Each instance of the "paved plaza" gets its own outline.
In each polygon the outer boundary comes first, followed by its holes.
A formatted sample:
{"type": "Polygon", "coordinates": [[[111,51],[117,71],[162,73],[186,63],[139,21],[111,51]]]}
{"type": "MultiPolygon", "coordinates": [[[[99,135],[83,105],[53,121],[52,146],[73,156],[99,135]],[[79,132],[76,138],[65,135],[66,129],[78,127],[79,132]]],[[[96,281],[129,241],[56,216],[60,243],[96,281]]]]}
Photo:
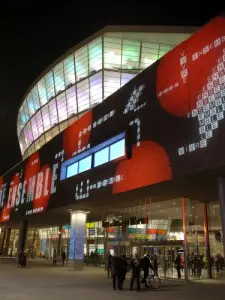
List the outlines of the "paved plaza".
{"type": "Polygon", "coordinates": [[[101,268],[87,267],[81,272],[75,272],[70,270],[66,267],[58,266],[54,268],[48,263],[31,262],[28,267],[24,269],[18,268],[15,262],[9,261],[0,261],[0,300],[46,300],[69,300],[74,299],[89,300],[119,300],[152,299],[156,300],[161,299],[171,300],[190,299],[202,299],[206,300],[215,297],[223,299],[225,292],[225,281],[219,280],[215,280],[211,282],[207,280],[188,283],[181,281],[162,281],[162,285],[160,289],[156,291],[148,290],[142,290],[139,294],[135,291],[129,291],[129,277],[126,281],[124,291],[116,291],[112,290],[111,280],[107,280],[105,271],[101,268]]]}

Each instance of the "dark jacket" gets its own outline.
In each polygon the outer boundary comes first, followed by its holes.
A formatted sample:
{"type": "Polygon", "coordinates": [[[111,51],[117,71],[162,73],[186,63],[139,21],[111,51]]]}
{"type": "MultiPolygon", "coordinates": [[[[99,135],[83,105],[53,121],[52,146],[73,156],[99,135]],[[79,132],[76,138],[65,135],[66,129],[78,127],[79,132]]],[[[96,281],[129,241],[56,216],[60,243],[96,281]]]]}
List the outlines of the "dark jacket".
{"type": "Polygon", "coordinates": [[[153,267],[148,257],[146,256],[142,258],[140,262],[140,268],[144,270],[147,270],[152,269],[153,271],[153,267]]]}

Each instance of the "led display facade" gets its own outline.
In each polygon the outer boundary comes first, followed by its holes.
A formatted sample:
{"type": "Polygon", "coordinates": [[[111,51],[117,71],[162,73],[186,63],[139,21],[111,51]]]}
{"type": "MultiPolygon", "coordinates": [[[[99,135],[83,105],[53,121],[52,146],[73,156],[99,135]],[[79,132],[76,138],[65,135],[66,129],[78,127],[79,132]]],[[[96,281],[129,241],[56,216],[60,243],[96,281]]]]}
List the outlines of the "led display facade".
{"type": "Polygon", "coordinates": [[[119,90],[110,96],[106,100],[89,111],[42,148],[2,177],[0,181],[0,221],[5,222],[13,218],[42,213],[48,209],[60,207],[84,201],[89,201],[103,197],[115,197],[119,194],[201,171],[207,169],[225,165],[225,144],[223,140],[225,125],[224,119],[225,105],[225,17],[220,15],[191,37],[141,73],[119,90]],[[125,155],[120,154],[114,159],[104,159],[104,163],[94,163],[96,153],[94,149],[105,149],[111,146],[112,139],[121,135],[125,139],[122,143],[125,148],[124,153],[122,148],[114,149],[115,153],[119,151],[125,155]],[[88,165],[83,161],[82,172],[69,173],[65,171],[78,155],[82,159],[92,156],[88,160],[88,165]]]}

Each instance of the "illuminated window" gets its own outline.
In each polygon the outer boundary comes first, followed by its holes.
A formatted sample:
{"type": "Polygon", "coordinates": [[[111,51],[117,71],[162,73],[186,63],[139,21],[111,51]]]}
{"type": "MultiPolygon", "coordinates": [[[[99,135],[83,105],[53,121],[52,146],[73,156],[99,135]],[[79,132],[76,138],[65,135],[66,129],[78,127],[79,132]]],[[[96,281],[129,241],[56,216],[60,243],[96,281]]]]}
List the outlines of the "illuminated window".
{"type": "Polygon", "coordinates": [[[57,106],[59,122],[61,122],[65,120],[66,118],[67,120],[67,112],[66,101],[65,92],[64,92],[58,96],[57,99],[57,106]]]}
{"type": "Polygon", "coordinates": [[[75,53],[75,57],[76,75],[76,80],[78,81],[88,76],[88,56],[87,47],[84,47],[75,53]]]}
{"type": "Polygon", "coordinates": [[[45,106],[41,109],[42,113],[43,120],[44,130],[45,131],[49,130],[51,126],[49,114],[48,105],[45,106]]]}
{"type": "Polygon", "coordinates": [[[89,62],[89,74],[92,74],[97,71],[102,69],[102,40],[100,39],[98,40],[93,42],[88,46],[89,62]]]}
{"type": "Polygon", "coordinates": [[[90,108],[89,93],[89,88],[88,79],[87,79],[77,84],[77,88],[78,106],[78,112],[81,112],[90,108]]]}
{"type": "Polygon", "coordinates": [[[74,56],[72,55],[70,56],[65,60],[64,61],[64,68],[65,82],[66,88],[70,87],[68,86],[75,83],[75,77],[74,60],[74,56]]]}
{"type": "Polygon", "coordinates": [[[39,135],[37,125],[35,115],[31,120],[31,124],[33,135],[34,140],[36,140],[37,139],[39,135]]]}
{"type": "Polygon", "coordinates": [[[125,156],[125,139],[123,139],[115,143],[110,146],[110,156],[109,160],[111,161],[118,158],[125,156]]]}
{"type": "Polygon", "coordinates": [[[35,114],[37,126],[39,134],[39,136],[44,133],[44,129],[43,122],[42,118],[41,111],[38,111],[36,115],[35,114]]]}
{"type": "Polygon", "coordinates": [[[128,73],[122,73],[121,80],[121,87],[124,85],[136,76],[136,74],[128,73]]]}
{"type": "Polygon", "coordinates": [[[49,112],[50,116],[51,126],[53,126],[57,124],[58,124],[58,117],[57,115],[56,102],[54,98],[51,102],[50,100],[49,107],[49,112]]]}
{"type": "Polygon", "coordinates": [[[55,96],[55,89],[54,85],[53,72],[49,72],[45,77],[46,87],[48,100],[49,100],[53,97],[55,96]]]}
{"type": "Polygon", "coordinates": [[[107,163],[109,160],[109,147],[107,147],[99,151],[94,154],[94,167],[96,167],[103,164],[107,163]]]}
{"type": "Polygon", "coordinates": [[[106,98],[112,94],[120,88],[120,73],[111,71],[105,71],[104,74],[104,97],[106,98]]]}
{"type": "Polygon", "coordinates": [[[150,65],[154,63],[159,57],[159,44],[157,43],[143,42],[142,44],[141,61],[141,68],[146,68],[150,65]]]}
{"type": "Polygon", "coordinates": [[[36,86],[32,89],[32,93],[34,106],[35,111],[36,111],[40,108],[40,104],[38,90],[37,86],[36,86]]]}
{"type": "Polygon", "coordinates": [[[79,173],[81,173],[90,169],[91,169],[92,160],[92,156],[87,156],[89,157],[86,157],[83,159],[79,161],[79,173]]]}
{"type": "Polygon", "coordinates": [[[55,84],[56,94],[65,89],[65,85],[63,69],[63,63],[61,63],[57,65],[54,70],[54,76],[55,84]]]}
{"type": "Polygon", "coordinates": [[[122,44],[122,39],[120,38],[118,38],[104,37],[104,68],[109,69],[121,69],[121,58],[122,52],[121,54],[122,44]]]}
{"type": "Polygon", "coordinates": [[[66,90],[67,106],[68,113],[68,117],[72,117],[73,115],[77,114],[77,105],[76,92],[75,87],[71,87],[70,89],[66,90]]]}
{"type": "Polygon", "coordinates": [[[80,153],[66,161],[62,163],[61,169],[60,180],[63,180],[67,178],[75,175],[96,167],[104,164],[115,159],[125,157],[125,132],[124,132],[92,148],[80,153]],[[92,167],[92,158],[93,157],[94,164],[92,167]],[[74,169],[72,168],[74,164],[74,169]],[[78,170],[77,167],[77,163],[78,165],[78,170]]]}
{"type": "Polygon", "coordinates": [[[92,107],[95,104],[102,102],[102,72],[100,72],[90,77],[89,82],[90,80],[90,101],[92,107]]]}
{"type": "Polygon", "coordinates": [[[78,174],[78,162],[75,163],[67,167],[67,172],[66,177],[68,178],[78,174]]]}
{"type": "Polygon", "coordinates": [[[35,109],[32,96],[32,92],[31,94],[30,92],[27,98],[27,104],[30,115],[30,117],[35,113],[35,109]]]}
{"type": "Polygon", "coordinates": [[[44,79],[43,79],[39,81],[38,84],[38,88],[40,100],[41,106],[45,105],[47,102],[47,94],[46,90],[45,83],[44,79]]]}
{"type": "Polygon", "coordinates": [[[123,40],[123,44],[122,61],[122,68],[125,69],[135,69],[139,68],[139,60],[140,54],[139,56],[140,48],[140,42],[136,41],[127,40],[123,40]]]}

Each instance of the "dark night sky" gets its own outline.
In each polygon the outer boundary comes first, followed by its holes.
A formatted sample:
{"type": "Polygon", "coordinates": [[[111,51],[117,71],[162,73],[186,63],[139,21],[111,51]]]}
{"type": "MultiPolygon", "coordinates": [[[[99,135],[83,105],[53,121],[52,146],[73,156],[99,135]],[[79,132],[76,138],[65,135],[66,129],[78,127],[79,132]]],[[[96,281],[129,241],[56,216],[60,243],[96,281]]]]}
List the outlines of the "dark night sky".
{"type": "Polygon", "coordinates": [[[206,1],[158,0],[147,1],[143,0],[136,1],[118,0],[103,0],[87,1],[52,0],[14,1],[4,1],[4,9],[1,5],[0,22],[0,55],[1,59],[0,68],[0,140],[0,175],[12,167],[21,160],[19,146],[17,141],[16,128],[17,111],[23,95],[31,84],[39,74],[43,70],[59,56],[71,47],[89,35],[107,25],[113,24],[162,25],[189,25],[200,26],[225,8],[225,4],[216,0],[214,8],[212,2],[206,5],[206,1]]]}

